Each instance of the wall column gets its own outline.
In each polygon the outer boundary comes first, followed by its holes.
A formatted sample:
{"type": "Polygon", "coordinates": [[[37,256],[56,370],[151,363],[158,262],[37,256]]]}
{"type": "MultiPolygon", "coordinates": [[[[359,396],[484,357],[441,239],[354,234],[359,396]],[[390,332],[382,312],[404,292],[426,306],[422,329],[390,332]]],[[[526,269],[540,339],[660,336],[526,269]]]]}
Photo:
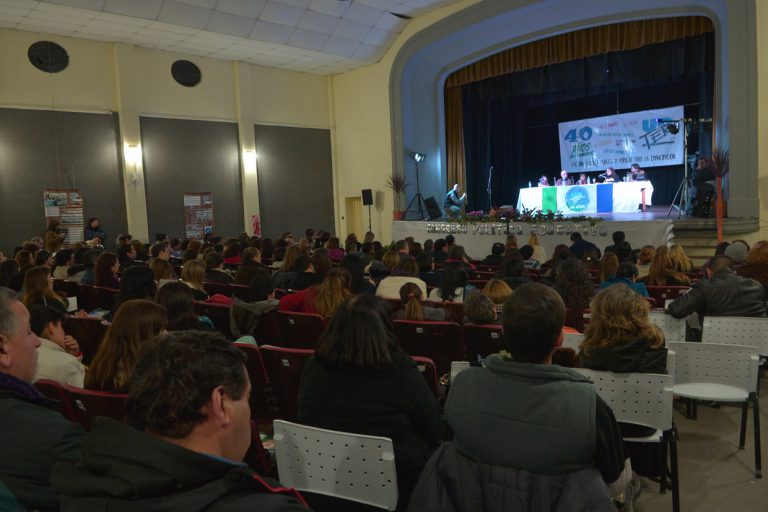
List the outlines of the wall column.
{"type": "Polygon", "coordinates": [[[254,114],[253,85],[251,74],[251,66],[235,61],[233,67],[236,108],[236,118],[238,125],[238,138],[240,150],[240,164],[242,188],[242,194],[244,221],[244,229],[249,235],[253,235],[252,215],[260,215],[258,176],[258,162],[254,128],[255,120],[254,114]]]}
{"type": "Polygon", "coordinates": [[[115,43],[113,47],[113,64],[115,104],[119,113],[119,123],[121,154],[120,165],[123,172],[123,181],[127,214],[128,231],[135,239],[150,242],[147,212],[147,206],[142,154],[141,149],[141,137],[138,94],[135,78],[136,64],[134,46],[115,43]]]}

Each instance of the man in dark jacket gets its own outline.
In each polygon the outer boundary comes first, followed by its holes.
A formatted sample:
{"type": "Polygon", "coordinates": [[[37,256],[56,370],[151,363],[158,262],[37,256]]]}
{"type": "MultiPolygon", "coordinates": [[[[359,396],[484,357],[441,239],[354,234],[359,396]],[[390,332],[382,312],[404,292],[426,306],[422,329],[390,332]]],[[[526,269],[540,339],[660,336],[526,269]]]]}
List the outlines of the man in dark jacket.
{"type": "Polygon", "coordinates": [[[298,512],[306,510],[301,496],[293,490],[281,488],[278,483],[258,476],[241,462],[251,441],[249,396],[250,386],[243,353],[220,335],[189,331],[181,331],[163,336],[144,352],[134,369],[127,401],[127,425],[108,418],[99,418],[82,442],[83,459],[79,464],[60,464],[55,467],[51,480],[53,487],[62,494],[62,511],[119,510],[165,511],[170,510],[225,512],[245,510],[298,512]]]}
{"type": "Polygon", "coordinates": [[[733,261],[727,256],[714,256],[705,267],[708,279],[695,282],[690,291],[674,300],[667,308],[668,312],[676,318],[683,318],[696,312],[701,319],[706,316],[723,316],[766,317],[766,290],[758,281],[740,276],[735,273],[733,261]]]}
{"type": "Polygon", "coordinates": [[[509,357],[491,356],[485,360],[485,367],[472,367],[461,372],[453,382],[445,407],[445,419],[454,432],[454,446],[457,452],[476,461],[504,468],[511,468],[536,474],[562,475],[588,468],[597,468],[613,497],[626,500],[625,491],[631,475],[624,452],[621,432],[612,411],[598,395],[589,380],[573,370],[551,364],[551,356],[561,340],[566,309],[559,295],[552,289],[536,282],[519,286],[505,303],[503,317],[504,340],[509,357]],[[494,436],[488,436],[488,425],[494,425],[494,436]],[[504,438],[503,450],[497,442],[504,438]]]}
{"type": "Polygon", "coordinates": [[[582,238],[581,234],[575,232],[570,235],[570,240],[572,241],[572,245],[569,247],[569,251],[573,254],[580,259],[586,250],[590,249],[594,249],[598,254],[599,258],[601,254],[598,247],[592,243],[587,241],[582,238]]]}
{"type": "Polygon", "coordinates": [[[29,510],[59,510],[59,498],[48,483],[53,463],[65,461],[74,462],[80,458],[79,445],[83,433],[79,426],[67,420],[58,412],[50,408],[52,402],[39,393],[31,384],[37,372],[37,349],[40,344],[38,337],[30,330],[30,315],[25,306],[18,301],[14,292],[6,288],[0,288],[0,433],[0,479],[20,503],[29,510]]]}

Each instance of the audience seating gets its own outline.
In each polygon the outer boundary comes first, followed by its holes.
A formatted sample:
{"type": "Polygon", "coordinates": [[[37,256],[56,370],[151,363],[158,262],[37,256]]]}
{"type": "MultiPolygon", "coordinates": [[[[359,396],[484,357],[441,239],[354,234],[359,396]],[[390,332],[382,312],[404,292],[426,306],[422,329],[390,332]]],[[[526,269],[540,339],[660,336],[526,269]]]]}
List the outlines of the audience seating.
{"type": "Polygon", "coordinates": [[[453,322],[423,322],[400,320],[393,321],[396,338],[401,348],[411,355],[427,357],[434,361],[439,375],[443,375],[449,372],[451,361],[465,360],[464,349],[461,334],[461,326],[453,322]]]}
{"type": "Polygon", "coordinates": [[[438,376],[435,364],[431,359],[419,356],[411,356],[413,360],[417,363],[418,368],[422,375],[428,387],[437,398],[439,395],[438,376]]]}
{"type": "Polygon", "coordinates": [[[469,279],[473,280],[484,281],[486,282],[494,277],[495,273],[494,271],[473,270],[469,272],[469,279]]]}
{"type": "Polygon", "coordinates": [[[244,343],[234,343],[246,356],[246,367],[252,388],[250,398],[251,418],[257,424],[270,424],[275,418],[279,417],[279,412],[275,398],[271,388],[268,374],[262,358],[261,351],[258,346],[244,343]]]}
{"type": "Polygon", "coordinates": [[[664,334],[666,342],[686,342],[686,323],[685,319],[677,319],[668,314],[665,311],[655,310],[650,313],[649,317],[652,323],[660,328],[664,334]]]}
{"type": "Polygon", "coordinates": [[[688,286],[647,286],[648,294],[655,300],[657,307],[665,307],[666,300],[673,300],[682,295],[691,288],[688,286]]]}
{"type": "Polygon", "coordinates": [[[462,337],[464,341],[467,358],[472,361],[485,359],[488,355],[497,353],[504,348],[503,335],[502,330],[500,325],[487,325],[465,324],[462,329],[462,337]]]}
{"type": "Polygon", "coordinates": [[[295,348],[308,349],[314,349],[320,336],[324,331],[326,326],[325,319],[319,314],[278,311],[278,320],[282,334],[282,346],[295,348]]]}
{"type": "Polygon", "coordinates": [[[714,343],[730,345],[742,345],[755,346],[760,356],[764,357],[768,356],[768,318],[750,317],[705,317],[702,324],[702,343],[714,343]]]}
{"type": "Polygon", "coordinates": [[[217,330],[223,334],[227,338],[232,340],[233,338],[230,321],[230,312],[231,306],[223,304],[214,303],[210,302],[194,301],[194,308],[196,313],[201,316],[207,316],[213,323],[217,330]]]}
{"type": "Polygon", "coordinates": [[[470,279],[469,281],[468,279],[468,284],[473,286],[479,290],[482,290],[488,282],[488,280],[484,280],[470,279]]]}
{"type": "Polygon", "coordinates": [[[276,288],[274,291],[275,297],[277,299],[279,299],[286,295],[293,293],[292,291],[283,289],[276,288]]]}
{"type": "Polygon", "coordinates": [[[388,304],[390,305],[391,311],[393,315],[399,311],[404,309],[406,307],[405,306],[400,299],[385,299],[388,304]]]}
{"type": "Polygon", "coordinates": [[[56,381],[48,379],[38,379],[34,384],[35,388],[48,398],[55,401],[55,408],[66,418],[73,422],[77,423],[77,417],[73,409],[73,406],[60,383],[56,381]]]}
{"type": "Polygon", "coordinates": [[[78,304],[79,308],[87,311],[91,311],[99,308],[99,299],[93,285],[81,284],[79,285],[78,304]]]}
{"type": "Polygon", "coordinates": [[[279,347],[266,345],[260,348],[264,365],[266,369],[273,392],[277,400],[277,404],[281,417],[290,421],[297,421],[298,409],[298,396],[301,378],[306,361],[313,355],[314,350],[279,347]]]}
{"type": "Polygon", "coordinates": [[[78,305],[80,304],[80,300],[79,296],[80,292],[79,285],[77,282],[63,280],[59,279],[55,279],[53,283],[53,287],[54,291],[66,297],[78,297],[78,305]]]}
{"type": "Polygon", "coordinates": [[[328,430],[277,420],[274,423],[274,439],[279,478],[282,485],[295,488],[300,491],[339,498],[392,511],[397,508],[398,494],[393,445],[391,439],[328,430]]]}
{"type": "Polygon", "coordinates": [[[761,460],[759,398],[757,392],[759,361],[758,351],[755,347],[704,343],[669,343],[667,347],[675,352],[675,376],[674,395],[693,400],[742,403],[742,409],[739,448],[743,450],[746,434],[748,408],[750,401],[753,406],[755,457],[755,477],[761,478],[761,460]]]}
{"type": "Polygon", "coordinates": [[[279,315],[277,310],[274,310],[267,313],[262,316],[254,333],[252,334],[256,341],[260,345],[264,344],[281,345],[282,343],[282,331],[279,322],[279,315]]]}
{"type": "Polygon", "coordinates": [[[579,310],[568,308],[566,308],[565,325],[574,329],[575,329],[581,333],[583,333],[588,322],[588,318],[589,310],[587,309],[583,310],[579,310]]]}
{"type": "Polygon", "coordinates": [[[624,437],[624,442],[661,443],[662,451],[660,466],[661,470],[660,491],[664,492],[666,488],[667,452],[669,448],[671,467],[673,512],[679,512],[679,480],[677,450],[673,420],[673,376],[643,373],[632,373],[624,374],[583,369],[575,369],[594,383],[597,393],[610,407],[619,422],[653,428],[656,432],[644,437],[624,437]]]}
{"type": "Polygon", "coordinates": [[[82,363],[86,365],[90,365],[107,331],[108,327],[101,319],[87,317],[83,318],[68,316],[65,320],[63,327],[66,333],[70,335],[78,341],[80,349],[83,354],[82,363]]]}
{"type": "Polygon", "coordinates": [[[61,384],[73,406],[73,409],[77,418],[77,422],[88,432],[91,428],[93,419],[97,416],[106,416],[120,421],[124,420],[126,413],[126,395],[97,391],[88,390],[79,388],[65,384],[61,384]]]}
{"type": "Polygon", "coordinates": [[[250,301],[250,291],[249,286],[234,284],[230,284],[229,287],[228,294],[238,298],[243,301],[250,301]]]}
{"type": "Polygon", "coordinates": [[[114,308],[116,297],[120,290],[97,286],[93,286],[93,290],[95,293],[97,307],[104,310],[110,311],[114,308]]]}
{"type": "Polygon", "coordinates": [[[203,286],[206,292],[210,295],[220,294],[229,297],[231,297],[233,293],[231,289],[229,284],[210,282],[204,282],[203,286]]]}
{"type": "Polygon", "coordinates": [[[459,324],[463,323],[464,315],[464,304],[460,302],[427,301],[426,306],[447,309],[446,320],[458,323],[459,324]]]}

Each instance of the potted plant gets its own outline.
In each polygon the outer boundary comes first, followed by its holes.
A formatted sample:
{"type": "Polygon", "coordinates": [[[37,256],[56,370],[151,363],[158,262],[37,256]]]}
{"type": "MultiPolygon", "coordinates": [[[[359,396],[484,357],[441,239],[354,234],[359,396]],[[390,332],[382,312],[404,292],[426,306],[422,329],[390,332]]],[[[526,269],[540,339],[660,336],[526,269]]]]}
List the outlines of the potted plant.
{"type": "Polygon", "coordinates": [[[400,205],[402,204],[401,197],[405,192],[405,190],[408,185],[404,177],[398,174],[393,174],[388,177],[386,185],[394,192],[394,203],[393,220],[402,220],[405,216],[405,211],[400,209],[400,205]]]}
{"type": "Polygon", "coordinates": [[[714,148],[711,155],[710,160],[712,171],[716,179],[716,193],[717,195],[716,212],[717,232],[718,242],[722,242],[723,238],[723,225],[724,209],[723,186],[723,178],[729,173],[729,150],[721,148],[714,148]]]}

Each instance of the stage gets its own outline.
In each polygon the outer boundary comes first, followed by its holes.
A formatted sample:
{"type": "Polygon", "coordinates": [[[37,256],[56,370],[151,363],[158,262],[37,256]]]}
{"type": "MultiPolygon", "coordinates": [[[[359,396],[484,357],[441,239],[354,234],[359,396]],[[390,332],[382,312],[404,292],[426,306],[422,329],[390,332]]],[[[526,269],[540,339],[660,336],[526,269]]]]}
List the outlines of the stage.
{"type": "MultiPolygon", "coordinates": [[[[509,225],[509,232],[517,237],[518,247],[525,245],[532,230],[539,235],[539,242],[545,249],[549,258],[555,246],[559,244],[571,245],[570,234],[574,231],[581,233],[583,238],[593,243],[602,250],[613,243],[611,235],[614,231],[623,231],[634,249],[647,245],[657,246],[673,243],[673,220],[677,220],[677,212],[673,210],[671,216],[667,217],[668,206],[657,205],[649,208],[647,212],[590,214],[590,216],[601,220],[593,225],[588,222],[572,222],[566,217],[561,221],[531,224],[512,221],[509,225]]],[[[457,244],[462,245],[471,258],[482,259],[489,254],[493,243],[498,242],[505,242],[507,225],[503,223],[468,222],[461,224],[457,222],[449,222],[446,217],[430,221],[410,220],[393,222],[392,227],[393,240],[399,240],[412,235],[416,241],[422,243],[427,239],[434,240],[453,233],[457,244]]]]}

